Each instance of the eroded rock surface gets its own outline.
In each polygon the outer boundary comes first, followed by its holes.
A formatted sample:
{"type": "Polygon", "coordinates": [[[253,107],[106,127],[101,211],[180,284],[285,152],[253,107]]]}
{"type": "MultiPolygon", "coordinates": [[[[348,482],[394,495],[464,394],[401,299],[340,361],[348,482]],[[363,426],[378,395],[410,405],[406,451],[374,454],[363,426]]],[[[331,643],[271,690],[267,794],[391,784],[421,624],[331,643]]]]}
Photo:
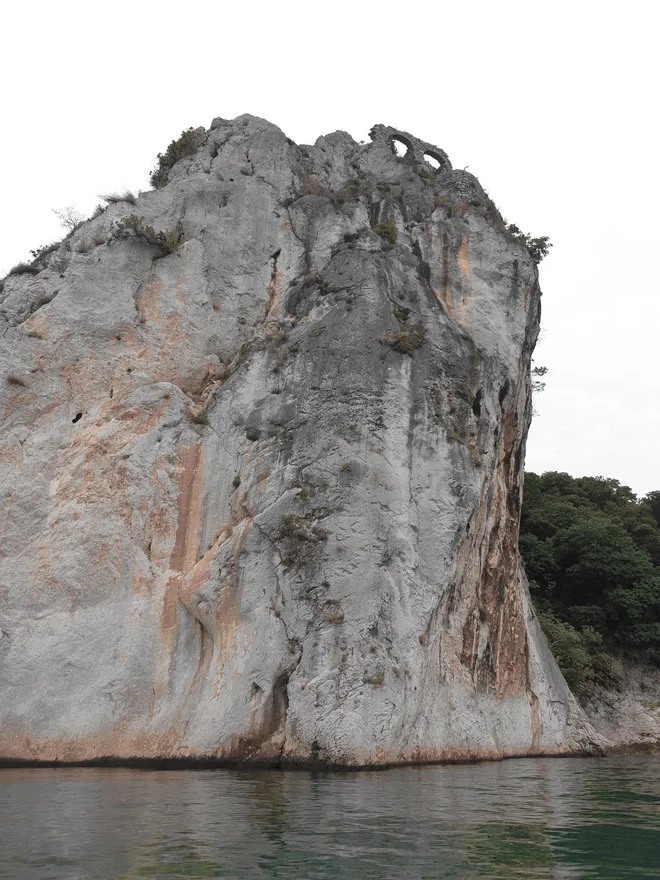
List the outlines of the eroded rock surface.
{"type": "Polygon", "coordinates": [[[654,666],[645,666],[617,660],[615,664],[615,670],[620,680],[619,690],[609,691],[597,686],[581,698],[581,703],[590,722],[599,733],[606,738],[608,751],[619,752],[641,752],[660,753],[660,669],[654,666]]]}
{"type": "Polygon", "coordinates": [[[198,151],[174,165],[166,187],[109,207],[40,261],[38,275],[10,275],[0,296],[0,758],[55,760],[191,756],[223,759],[363,765],[593,750],[597,741],[547,650],[530,605],[517,551],[524,444],[530,416],[530,359],[539,328],[539,275],[528,251],[505,231],[501,218],[474,175],[453,169],[442,150],[380,125],[364,145],[340,131],[299,148],[267,121],[245,116],[200,130],[198,151]],[[181,224],[183,242],[167,257],[140,238],[110,239],[119,221],[133,213],[161,232],[181,224]],[[403,159],[393,149],[394,134],[410,148],[403,159]]]}

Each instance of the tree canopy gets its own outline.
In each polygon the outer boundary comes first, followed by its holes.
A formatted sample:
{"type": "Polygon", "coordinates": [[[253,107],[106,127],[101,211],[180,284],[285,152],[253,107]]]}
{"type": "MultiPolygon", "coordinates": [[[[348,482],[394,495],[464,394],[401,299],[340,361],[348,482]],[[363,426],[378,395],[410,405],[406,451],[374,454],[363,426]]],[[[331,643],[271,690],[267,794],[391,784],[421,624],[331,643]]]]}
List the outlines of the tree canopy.
{"type": "Polygon", "coordinates": [[[526,473],[520,535],[520,548],[528,577],[533,601],[550,645],[570,684],[578,693],[592,682],[614,687],[616,679],[612,665],[612,655],[660,665],[660,492],[652,492],[640,500],[631,490],[614,479],[599,477],[574,478],[565,473],[550,472],[540,475],[526,473]]]}

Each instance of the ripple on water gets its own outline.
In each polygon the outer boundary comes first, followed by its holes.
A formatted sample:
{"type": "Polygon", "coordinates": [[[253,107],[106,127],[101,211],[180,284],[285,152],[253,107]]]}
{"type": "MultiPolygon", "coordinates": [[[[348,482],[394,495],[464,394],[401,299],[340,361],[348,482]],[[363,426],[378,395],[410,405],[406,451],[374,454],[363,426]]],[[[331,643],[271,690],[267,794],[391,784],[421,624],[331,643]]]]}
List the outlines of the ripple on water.
{"type": "Polygon", "coordinates": [[[386,880],[433,878],[641,878],[660,877],[660,757],[639,756],[598,759],[526,759],[487,764],[392,769],[384,772],[324,773],[261,771],[152,771],[125,769],[17,769],[0,771],[0,877],[15,880],[126,880],[133,878],[221,878],[303,880],[386,880]]]}

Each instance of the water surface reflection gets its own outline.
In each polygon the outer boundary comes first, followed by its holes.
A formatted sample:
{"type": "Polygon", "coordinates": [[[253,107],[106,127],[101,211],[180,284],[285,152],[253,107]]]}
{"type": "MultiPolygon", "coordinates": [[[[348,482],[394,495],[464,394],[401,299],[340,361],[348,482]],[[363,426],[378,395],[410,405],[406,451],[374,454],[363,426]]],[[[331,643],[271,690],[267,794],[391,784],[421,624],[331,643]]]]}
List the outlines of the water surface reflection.
{"type": "Polygon", "coordinates": [[[128,880],[132,878],[303,878],[379,880],[386,878],[593,878],[660,877],[660,758],[643,756],[599,759],[531,759],[472,765],[412,768],[346,774],[266,771],[152,771],[125,769],[16,769],[0,771],[0,878],[19,880],[128,880]]]}

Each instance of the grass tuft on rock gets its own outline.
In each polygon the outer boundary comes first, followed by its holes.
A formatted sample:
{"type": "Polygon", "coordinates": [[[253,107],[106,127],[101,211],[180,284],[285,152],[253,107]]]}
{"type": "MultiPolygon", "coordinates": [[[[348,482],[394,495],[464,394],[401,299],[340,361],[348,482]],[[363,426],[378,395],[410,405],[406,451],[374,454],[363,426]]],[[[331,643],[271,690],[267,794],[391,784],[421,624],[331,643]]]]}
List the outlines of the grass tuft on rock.
{"type": "Polygon", "coordinates": [[[408,330],[402,330],[401,332],[381,337],[379,341],[390,345],[392,349],[398,352],[412,357],[414,352],[422,347],[426,341],[426,331],[422,323],[417,323],[408,330]]]}
{"type": "Polygon", "coordinates": [[[100,195],[99,197],[108,204],[115,204],[125,202],[134,205],[136,204],[137,198],[129,189],[123,192],[117,192],[100,195]]]}
{"type": "Polygon", "coordinates": [[[23,262],[20,262],[10,269],[8,276],[28,274],[35,275],[39,273],[40,269],[34,265],[23,262]]]}
{"type": "Polygon", "coordinates": [[[392,246],[396,243],[398,234],[396,224],[392,219],[386,221],[377,223],[373,228],[375,233],[382,238],[392,246]]]}

